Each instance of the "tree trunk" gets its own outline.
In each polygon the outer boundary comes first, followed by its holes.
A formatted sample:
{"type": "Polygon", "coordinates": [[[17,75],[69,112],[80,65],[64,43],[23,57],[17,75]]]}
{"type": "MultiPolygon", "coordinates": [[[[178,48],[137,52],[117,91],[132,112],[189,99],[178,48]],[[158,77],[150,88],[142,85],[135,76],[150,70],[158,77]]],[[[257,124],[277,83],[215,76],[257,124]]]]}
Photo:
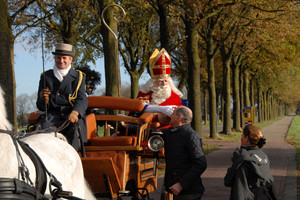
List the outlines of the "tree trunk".
{"type": "Polygon", "coordinates": [[[230,83],[230,64],[229,62],[225,62],[223,68],[223,85],[224,107],[224,116],[223,129],[223,133],[226,134],[230,134],[231,132],[231,106],[230,83]]]}
{"type": "Polygon", "coordinates": [[[265,121],[269,120],[267,118],[267,92],[264,91],[263,94],[263,117],[264,121],[265,121]]]}
{"type": "Polygon", "coordinates": [[[284,104],[281,100],[280,103],[280,108],[279,117],[283,116],[284,114],[284,104]]]}
{"type": "Polygon", "coordinates": [[[0,0],[0,47],[1,45],[0,52],[0,85],[4,92],[4,96],[6,104],[5,105],[7,114],[7,118],[14,128],[14,130],[17,130],[16,102],[16,85],[15,81],[14,62],[14,38],[13,33],[11,27],[11,20],[8,11],[8,6],[6,0],[0,0]]]}
{"type": "Polygon", "coordinates": [[[139,86],[139,82],[140,76],[131,75],[130,77],[131,81],[131,98],[134,99],[137,97],[139,91],[139,87],[137,86],[139,86]]]}
{"type": "Polygon", "coordinates": [[[250,104],[253,108],[254,109],[255,105],[255,101],[254,98],[255,100],[254,96],[255,98],[254,91],[254,82],[252,78],[250,81],[250,104]]]}
{"type": "Polygon", "coordinates": [[[224,118],[223,125],[223,131],[221,131],[225,134],[230,134],[231,132],[231,81],[230,77],[231,77],[230,63],[232,55],[230,52],[226,53],[225,46],[223,43],[220,49],[222,57],[223,69],[223,87],[224,107],[224,115],[223,120],[224,118]]]}
{"type": "Polygon", "coordinates": [[[244,89],[243,91],[244,85],[244,78],[243,71],[242,73],[240,68],[240,95],[239,93],[240,97],[240,105],[241,113],[240,111],[241,121],[241,126],[243,129],[244,125],[244,89]]]}
{"type": "Polygon", "coordinates": [[[232,77],[233,81],[232,85],[233,95],[233,129],[237,131],[240,131],[241,129],[240,127],[241,123],[240,106],[240,91],[239,82],[240,84],[239,77],[240,79],[239,67],[237,63],[235,61],[233,65],[232,77]]]}
{"type": "Polygon", "coordinates": [[[260,101],[261,103],[260,107],[261,109],[260,113],[261,111],[261,122],[264,122],[265,120],[265,116],[264,115],[265,111],[264,104],[265,103],[264,99],[265,101],[264,96],[264,92],[262,89],[260,93],[261,99],[260,101]]]}
{"type": "Polygon", "coordinates": [[[193,112],[193,116],[192,127],[199,133],[201,133],[202,116],[201,112],[200,85],[200,59],[198,49],[198,25],[186,19],[185,23],[186,29],[187,41],[186,50],[188,58],[188,70],[189,74],[188,79],[189,80],[188,95],[190,102],[190,107],[193,112]]]}
{"type": "Polygon", "coordinates": [[[253,109],[253,122],[251,123],[255,124],[256,114],[255,100],[254,89],[254,82],[253,77],[250,81],[250,104],[253,109]]]}
{"type": "Polygon", "coordinates": [[[216,91],[216,114],[217,122],[222,121],[223,123],[222,118],[222,112],[221,114],[222,110],[222,102],[220,102],[220,101],[222,97],[221,96],[221,90],[219,89],[214,90],[216,91]]]}
{"type": "Polygon", "coordinates": [[[224,107],[225,103],[223,102],[225,102],[223,92],[223,88],[220,92],[219,97],[220,95],[220,109],[219,116],[222,123],[223,125],[224,121],[224,107]]]}
{"type": "Polygon", "coordinates": [[[258,114],[257,118],[257,122],[262,122],[262,105],[261,98],[262,100],[261,94],[260,87],[258,84],[257,89],[257,110],[258,108],[257,112],[258,114]]]}
{"type": "MultiPolygon", "coordinates": [[[[251,107],[250,96],[250,84],[249,73],[249,69],[246,68],[244,71],[244,89],[243,87],[244,93],[244,107],[251,107]]],[[[252,116],[251,115],[250,113],[247,113],[243,115],[248,118],[252,116]]]]}
{"type": "Polygon", "coordinates": [[[207,102],[207,94],[206,90],[207,92],[206,88],[203,88],[203,104],[204,112],[203,110],[204,114],[204,123],[206,126],[208,119],[207,121],[208,117],[208,115],[207,106],[208,108],[207,104],[208,100],[207,102]]]}
{"type": "Polygon", "coordinates": [[[274,114],[273,116],[275,120],[278,116],[279,110],[278,104],[278,100],[274,95],[273,97],[274,111],[273,115],[274,114]]]}
{"type": "Polygon", "coordinates": [[[270,94],[269,89],[266,93],[266,120],[269,121],[270,119],[270,94]]]}
{"type": "Polygon", "coordinates": [[[244,72],[244,106],[246,107],[250,107],[251,105],[250,101],[250,97],[249,94],[250,94],[249,90],[250,86],[249,75],[249,69],[245,69],[244,72]]]}
{"type": "MultiPolygon", "coordinates": [[[[120,81],[121,83],[120,76],[119,60],[118,53],[118,42],[114,36],[107,28],[102,21],[102,28],[101,33],[103,36],[104,62],[105,60],[105,71],[106,91],[106,95],[109,96],[120,96],[120,81]]],[[[117,36],[117,23],[114,19],[113,10],[116,8],[110,7],[105,11],[104,18],[107,24],[113,31],[117,36]]],[[[111,4],[115,4],[116,3],[112,0],[99,0],[100,8],[101,6],[101,11],[107,6],[111,4]]]]}
{"type": "Polygon", "coordinates": [[[209,101],[209,113],[210,133],[210,138],[217,138],[217,101],[216,97],[215,80],[215,75],[213,51],[213,41],[212,36],[208,39],[207,48],[207,61],[208,81],[209,101]]]}
{"type": "Polygon", "coordinates": [[[169,36],[169,31],[167,19],[167,10],[164,3],[166,1],[157,1],[159,12],[158,11],[159,16],[160,28],[160,36],[161,48],[165,48],[165,49],[170,55],[171,51],[170,53],[169,36]]]}
{"type": "Polygon", "coordinates": [[[269,97],[269,120],[275,119],[274,118],[274,114],[273,116],[274,112],[274,105],[272,92],[270,90],[269,97]]]}

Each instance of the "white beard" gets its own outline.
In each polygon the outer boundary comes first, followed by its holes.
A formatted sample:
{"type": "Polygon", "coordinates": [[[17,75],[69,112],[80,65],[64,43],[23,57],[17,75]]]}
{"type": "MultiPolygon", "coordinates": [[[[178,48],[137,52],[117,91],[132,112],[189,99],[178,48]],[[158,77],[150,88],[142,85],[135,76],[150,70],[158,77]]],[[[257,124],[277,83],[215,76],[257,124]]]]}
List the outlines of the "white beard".
{"type": "Polygon", "coordinates": [[[161,86],[159,87],[155,86],[151,88],[150,88],[153,93],[152,94],[152,99],[150,104],[153,105],[158,105],[162,103],[166,100],[171,96],[171,89],[169,85],[164,85],[166,86],[161,86]]]}
{"type": "Polygon", "coordinates": [[[153,78],[152,78],[148,80],[145,84],[140,86],[140,91],[147,94],[148,93],[151,91],[153,92],[152,95],[152,99],[150,103],[152,105],[158,105],[162,103],[170,97],[172,91],[178,95],[180,98],[184,95],[174,86],[173,80],[169,77],[169,84],[161,87],[158,87],[155,82],[157,80],[153,78]]]}

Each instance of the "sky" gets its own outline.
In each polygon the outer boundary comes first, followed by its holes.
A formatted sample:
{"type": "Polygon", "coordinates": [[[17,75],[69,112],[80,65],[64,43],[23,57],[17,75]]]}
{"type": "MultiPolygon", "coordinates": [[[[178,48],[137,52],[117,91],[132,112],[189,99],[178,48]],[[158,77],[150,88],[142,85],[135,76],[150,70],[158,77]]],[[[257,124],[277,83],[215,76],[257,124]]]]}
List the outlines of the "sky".
{"type": "MultiPolygon", "coordinates": [[[[20,43],[16,42],[14,52],[15,53],[14,62],[16,85],[16,95],[18,96],[25,93],[30,96],[36,92],[37,93],[40,76],[43,71],[42,52],[42,48],[33,50],[34,51],[30,52],[23,47],[20,43]]],[[[90,64],[90,66],[101,74],[101,82],[100,86],[97,86],[97,89],[101,88],[105,88],[105,83],[104,62],[103,58],[96,61],[96,65],[90,64]]],[[[122,66],[121,68],[121,75],[122,73],[121,80],[122,84],[125,83],[129,83],[130,79],[128,74],[122,66]]],[[[54,59],[49,60],[45,60],[45,71],[53,68],[54,63],[54,59]]]]}
{"type": "Polygon", "coordinates": [[[38,87],[39,77],[43,70],[42,67],[42,57],[40,51],[36,48],[34,52],[30,53],[26,51],[25,50],[20,44],[16,43],[15,45],[14,54],[15,52],[14,63],[15,74],[16,84],[16,95],[18,96],[21,94],[25,93],[29,95],[33,95],[32,94],[37,91],[38,87]]]}

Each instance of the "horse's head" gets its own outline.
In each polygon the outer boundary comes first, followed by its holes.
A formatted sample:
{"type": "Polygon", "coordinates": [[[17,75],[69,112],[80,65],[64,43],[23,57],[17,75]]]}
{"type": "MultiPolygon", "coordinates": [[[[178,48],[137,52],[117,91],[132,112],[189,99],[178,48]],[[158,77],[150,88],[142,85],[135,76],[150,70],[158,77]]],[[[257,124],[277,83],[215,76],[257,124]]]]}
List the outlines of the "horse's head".
{"type": "Polygon", "coordinates": [[[11,130],[12,128],[12,126],[7,119],[6,109],[5,104],[4,93],[1,87],[0,88],[0,129],[11,130]]]}

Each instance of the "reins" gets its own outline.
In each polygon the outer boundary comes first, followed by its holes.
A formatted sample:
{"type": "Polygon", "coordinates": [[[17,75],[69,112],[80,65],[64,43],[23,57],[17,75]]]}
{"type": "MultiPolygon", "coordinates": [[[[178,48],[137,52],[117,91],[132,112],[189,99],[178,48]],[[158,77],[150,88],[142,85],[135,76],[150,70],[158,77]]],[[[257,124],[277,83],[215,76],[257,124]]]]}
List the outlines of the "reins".
{"type": "Polygon", "coordinates": [[[12,136],[13,139],[17,139],[22,138],[33,135],[41,133],[49,133],[49,130],[51,130],[51,132],[55,132],[55,137],[57,137],[57,133],[63,130],[68,126],[69,126],[70,122],[69,120],[66,120],[61,126],[57,128],[55,127],[51,127],[43,129],[37,130],[30,132],[25,131],[25,130],[20,132],[16,131],[12,131],[1,129],[0,128],[0,133],[5,133],[11,136],[12,136]],[[52,130],[55,129],[54,131],[52,130]]]}
{"type": "Polygon", "coordinates": [[[65,128],[69,126],[70,122],[71,121],[67,120],[65,122],[60,125],[62,126],[59,126],[55,132],[56,135],[59,131],[60,132],[65,129],[65,128]]]}
{"type": "Polygon", "coordinates": [[[17,140],[12,138],[14,145],[16,149],[18,164],[18,179],[20,178],[20,174],[21,176],[23,181],[25,181],[31,185],[33,185],[33,183],[30,178],[30,174],[28,169],[25,164],[20,152],[17,140]]]}

